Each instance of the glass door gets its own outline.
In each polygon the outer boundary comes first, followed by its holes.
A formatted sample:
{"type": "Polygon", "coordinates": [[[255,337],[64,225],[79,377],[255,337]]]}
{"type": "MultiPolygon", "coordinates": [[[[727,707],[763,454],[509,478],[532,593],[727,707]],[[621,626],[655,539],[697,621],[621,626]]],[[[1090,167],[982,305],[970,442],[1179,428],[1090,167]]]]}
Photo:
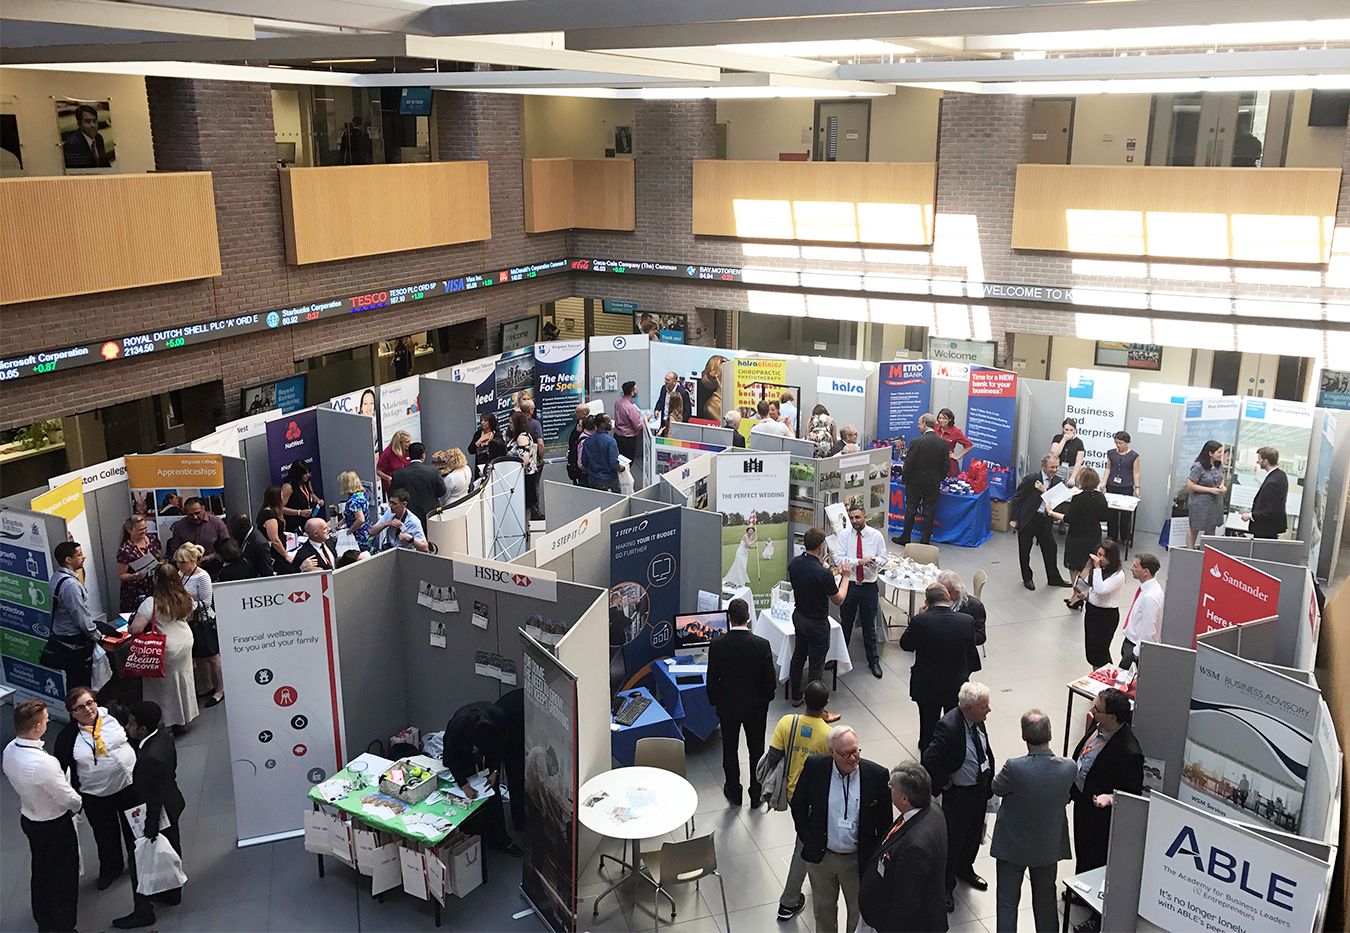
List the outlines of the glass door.
{"type": "Polygon", "coordinates": [[[1149,164],[1174,166],[1233,167],[1277,166],[1283,164],[1284,128],[1292,101],[1291,92],[1249,91],[1245,92],[1156,95],[1154,99],[1152,135],[1149,164]]]}

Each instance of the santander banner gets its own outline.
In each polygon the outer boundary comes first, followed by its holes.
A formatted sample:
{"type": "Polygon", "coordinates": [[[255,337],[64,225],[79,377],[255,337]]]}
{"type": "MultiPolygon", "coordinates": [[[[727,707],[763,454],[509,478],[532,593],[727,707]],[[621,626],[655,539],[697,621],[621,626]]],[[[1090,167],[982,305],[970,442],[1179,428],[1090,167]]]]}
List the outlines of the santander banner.
{"type": "Polygon", "coordinates": [[[1212,631],[1276,616],[1280,590],[1280,580],[1214,548],[1206,548],[1204,553],[1195,627],[1196,636],[1212,631]]]}

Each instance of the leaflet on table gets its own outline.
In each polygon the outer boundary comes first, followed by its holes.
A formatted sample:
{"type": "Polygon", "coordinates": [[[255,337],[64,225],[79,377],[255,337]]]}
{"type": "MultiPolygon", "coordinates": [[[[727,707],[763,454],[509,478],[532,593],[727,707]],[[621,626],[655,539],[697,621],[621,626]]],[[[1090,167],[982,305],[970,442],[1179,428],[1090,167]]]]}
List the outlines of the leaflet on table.
{"type": "MultiPolygon", "coordinates": [[[[125,818],[133,834],[133,838],[139,839],[144,837],[146,805],[140,804],[124,811],[125,818]]],[[[167,810],[161,809],[158,830],[162,831],[170,828],[171,823],[167,810]]]]}
{"type": "MultiPolygon", "coordinates": [[[[471,775],[468,784],[477,794],[477,799],[485,799],[495,794],[495,789],[487,781],[486,775],[480,774],[471,775]]],[[[447,793],[462,800],[470,799],[457,784],[446,788],[447,793]]]]}
{"type": "Polygon", "coordinates": [[[1077,490],[1064,483],[1059,483],[1042,492],[1042,499],[1048,511],[1056,508],[1075,494],[1077,490]]]}
{"type": "Polygon", "coordinates": [[[1108,491],[1105,495],[1109,508],[1120,511],[1135,512],[1140,501],[1138,497],[1116,493],[1109,493],[1108,491]]]}

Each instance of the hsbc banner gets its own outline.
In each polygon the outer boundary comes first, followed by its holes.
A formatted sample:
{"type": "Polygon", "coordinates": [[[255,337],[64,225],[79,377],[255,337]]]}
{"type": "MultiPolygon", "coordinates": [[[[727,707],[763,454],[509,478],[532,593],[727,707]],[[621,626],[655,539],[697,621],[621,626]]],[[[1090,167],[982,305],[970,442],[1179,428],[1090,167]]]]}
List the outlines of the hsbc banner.
{"type": "Polygon", "coordinates": [[[345,764],[338,650],[332,601],[331,573],[316,572],[219,584],[214,591],[226,693],[229,697],[228,734],[235,800],[248,803],[236,808],[237,838],[241,846],[303,833],[304,799],[310,788],[330,777],[345,764]]]}
{"type": "Polygon", "coordinates": [[[457,553],[451,555],[454,564],[453,579],[457,582],[483,587],[497,591],[552,602],[557,602],[557,575],[551,571],[474,557],[464,554],[457,553]]]}
{"type": "Polygon", "coordinates": [[[972,443],[972,458],[982,461],[988,466],[988,476],[991,498],[1005,500],[1010,498],[1015,485],[1013,444],[1016,419],[1017,373],[979,367],[972,367],[969,374],[968,389],[968,405],[965,430],[972,443]]]}
{"type": "Polygon", "coordinates": [[[930,409],[932,369],[928,361],[882,362],[879,367],[876,440],[880,444],[888,444],[898,438],[908,439],[918,434],[918,418],[930,409]]]}
{"type": "Polygon", "coordinates": [[[653,660],[673,654],[675,645],[675,617],[680,611],[681,526],[679,507],[672,507],[611,523],[610,618],[616,621],[622,616],[624,623],[623,651],[625,671],[628,676],[634,675],[653,660]]]}
{"type": "Polygon", "coordinates": [[[541,421],[546,452],[561,452],[566,450],[568,437],[574,423],[573,418],[576,406],[585,401],[585,340],[573,340],[538,343],[534,345],[536,394],[536,416],[541,421]]]}
{"type": "Polygon", "coordinates": [[[1204,552],[1195,624],[1195,636],[1241,624],[1270,618],[1277,615],[1281,585],[1278,579],[1214,548],[1207,547],[1204,552]]]}
{"type": "Polygon", "coordinates": [[[271,481],[279,486],[284,483],[290,466],[299,459],[309,467],[311,484],[314,492],[318,497],[323,498],[322,475],[316,412],[311,409],[280,417],[268,423],[265,428],[271,481]]]}
{"type": "Polygon", "coordinates": [[[1210,930],[1228,933],[1307,933],[1320,928],[1319,917],[1326,894],[1332,865],[1166,796],[1155,790],[1150,797],[1138,906],[1139,916],[1163,930],[1210,930]]]}

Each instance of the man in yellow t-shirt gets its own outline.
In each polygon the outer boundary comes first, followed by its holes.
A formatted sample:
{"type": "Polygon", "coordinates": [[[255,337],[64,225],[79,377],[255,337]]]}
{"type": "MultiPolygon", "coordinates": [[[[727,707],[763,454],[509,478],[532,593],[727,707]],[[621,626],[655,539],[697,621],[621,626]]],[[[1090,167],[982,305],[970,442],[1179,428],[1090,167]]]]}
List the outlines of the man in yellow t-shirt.
{"type": "MultiPolygon", "coordinates": [[[[767,754],[770,766],[776,766],[786,752],[788,745],[792,743],[792,754],[788,769],[787,786],[789,801],[794,791],[804,763],[812,755],[826,755],[830,754],[829,739],[831,728],[824,718],[830,692],[821,680],[808,683],[804,691],[805,711],[801,714],[785,714],[776,725],[767,754]],[[795,739],[793,735],[794,719],[796,723],[795,739]]],[[[802,888],[807,872],[807,866],[801,855],[801,842],[798,838],[791,861],[788,875],[779,905],[778,920],[787,922],[805,907],[805,898],[802,888]]]]}

